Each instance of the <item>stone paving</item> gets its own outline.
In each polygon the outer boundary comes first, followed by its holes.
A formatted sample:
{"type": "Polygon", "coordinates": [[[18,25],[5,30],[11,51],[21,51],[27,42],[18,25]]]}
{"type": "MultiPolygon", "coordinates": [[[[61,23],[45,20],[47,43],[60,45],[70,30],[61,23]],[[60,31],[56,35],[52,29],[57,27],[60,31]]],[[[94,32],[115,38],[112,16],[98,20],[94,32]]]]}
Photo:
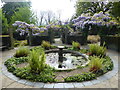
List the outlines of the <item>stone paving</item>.
{"type": "Polygon", "coordinates": [[[0,65],[2,66],[2,74],[0,71],[0,78],[2,75],[2,83],[1,81],[0,85],[3,85],[0,88],[118,88],[118,58],[120,54],[119,54],[116,52],[109,50],[108,49],[107,55],[109,55],[113,61],[114,63],[114,69],[111,71],[110,71],[102,76],[98,77],[97,79],[85,82],[77,83],[76,82],[72,83],[47,83],[35,82],[31,82],[26,80],[22,80],[16,77],[12,74],[8,72],[6,68],[3,64],[6,59],[11,57],[15,52],[15,49],[11,50],[2,52],[0,52],[1,55],[2,53],[2,59],[0,59],[0,63],[1,61],[0,65]]]}

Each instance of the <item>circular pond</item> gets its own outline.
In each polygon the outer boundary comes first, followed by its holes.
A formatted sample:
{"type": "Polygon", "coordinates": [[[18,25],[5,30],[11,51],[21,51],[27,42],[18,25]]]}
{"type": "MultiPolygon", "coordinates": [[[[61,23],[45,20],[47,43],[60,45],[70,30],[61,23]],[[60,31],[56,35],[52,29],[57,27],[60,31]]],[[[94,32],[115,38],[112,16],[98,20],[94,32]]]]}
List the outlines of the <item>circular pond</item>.
{"type": "Polygon", "coordinates": [[[89,63],[88,56],[75,51],[67,50],[63,50],[63,62],[61,62],[63,63],[59,62],[59,50],[48,50],[50,51],[46,51],[46,64],[50,65],[50,66],[55,68],[57,70],[63,70],[74,69],[78,67],[79,66],[85,66],[89,63]],[[60,69],[59,67],[60,63],[62,67],[60,69]]]}

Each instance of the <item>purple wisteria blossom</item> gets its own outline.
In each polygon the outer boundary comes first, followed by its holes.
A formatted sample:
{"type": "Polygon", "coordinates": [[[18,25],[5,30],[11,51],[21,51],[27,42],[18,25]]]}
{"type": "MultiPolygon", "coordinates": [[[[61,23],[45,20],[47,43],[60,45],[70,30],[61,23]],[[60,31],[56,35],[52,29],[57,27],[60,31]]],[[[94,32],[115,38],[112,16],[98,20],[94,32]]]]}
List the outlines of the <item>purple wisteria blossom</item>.
{"type": "Polygon", "coordinates": [[[24,35],[26,32],[28,35],[29,30],[33,30],[32,31],[33,34],[38,35],[39,32],[40,34],[41,31],[48,30],[47,28],[39,28],[33,24],[29,24],[25,22],[19,21],[15,21],[15,23],[11,25],[16,26],[18,27],[16,31],[21,33],[20,34],[20,35],[24,35]],[[37,33],[37,34],[36,34],[36,33],[37,33]]]}
{"type": "Polygon", "coordinates": [[[92,25],[103,26],[108,26],[118,24],[115,22],[110,20],[113,18],[111,18],[109,13],[103,13],[102,11],[98,13],[96,13],[92,16],[91,16],[87,14],[85,14],[87,15],[83,14],[75,19],[72,20],[72,21],[74,24],[74,26],[82,28],[82,29],[85,28],[86,25],[90,25],[88,26],[92,25]]]}

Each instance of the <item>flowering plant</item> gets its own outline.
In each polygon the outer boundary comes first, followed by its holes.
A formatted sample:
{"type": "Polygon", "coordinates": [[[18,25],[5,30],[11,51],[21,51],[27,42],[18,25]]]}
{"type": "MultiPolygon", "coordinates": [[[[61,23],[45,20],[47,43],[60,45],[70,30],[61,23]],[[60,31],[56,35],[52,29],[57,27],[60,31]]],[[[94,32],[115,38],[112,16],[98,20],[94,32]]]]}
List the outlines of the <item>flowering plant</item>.
{"type": "Polygon", "coordinates": [[[15,23],[11,25],[16,26],[17,26],[17,30],[15,31],[20,32],[20,35],[24,35],[26,32],[28,35],[28,31],[31,30],[33,35],[39,35],[39,33],[43,32],[48,29],[45,27],[38,28],[38,27],[33,24],[29,24],[25,22],[19,21],[15,21],[15,23]]]}
{"type": "Polygon", "coordinates": [[[102,11],[98,13],[95,13],[92,17],[89,13],[85,14],[81,14],[81,16],[77,17],[77,18],[72,20],[72,22],[75,24],[73,25],[82,29],[85,29],[87,27],[88,30],[91,30],[93,26],[96,26],[103,30],[104,29],[109,29],[114,27],[115,26],[119,25],[110,15],[108,12],[103,13],[102,11]]]}

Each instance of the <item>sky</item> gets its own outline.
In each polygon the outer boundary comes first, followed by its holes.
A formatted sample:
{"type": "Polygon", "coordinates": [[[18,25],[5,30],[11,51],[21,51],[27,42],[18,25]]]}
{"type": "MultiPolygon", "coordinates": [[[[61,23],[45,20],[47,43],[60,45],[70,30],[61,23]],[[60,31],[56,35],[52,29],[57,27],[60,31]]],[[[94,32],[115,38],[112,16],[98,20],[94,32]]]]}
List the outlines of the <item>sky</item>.
{"type": "MultiPolygon", "coordinates": [[[[37,15],[39,18],[39,13],[42,12],[46,11],[44,12],[50,11],[54,13],[58,18],[60,14],[60,20],[65,21],[71,18],[75,13],[75,6],[74,8],[76,0],[30,0],[32,3],[32,9],[37,15]]],[[[3,4],[2,5],[1,0],[0,1],[0,8],[1,8],[3,4]]]]}
{"type": "Polygon", "coordinates": [[[37,14],[39,16],[40,11],[51,11],[57,15],[55,16],[59,16],[60,13],[60,19],[63,21],[65,21],[69,19],[73,16],[75,12],[75,7],[74,9],[75,4],[75,0],[31,0],[32,4],[32,8],[37,14]]]}

